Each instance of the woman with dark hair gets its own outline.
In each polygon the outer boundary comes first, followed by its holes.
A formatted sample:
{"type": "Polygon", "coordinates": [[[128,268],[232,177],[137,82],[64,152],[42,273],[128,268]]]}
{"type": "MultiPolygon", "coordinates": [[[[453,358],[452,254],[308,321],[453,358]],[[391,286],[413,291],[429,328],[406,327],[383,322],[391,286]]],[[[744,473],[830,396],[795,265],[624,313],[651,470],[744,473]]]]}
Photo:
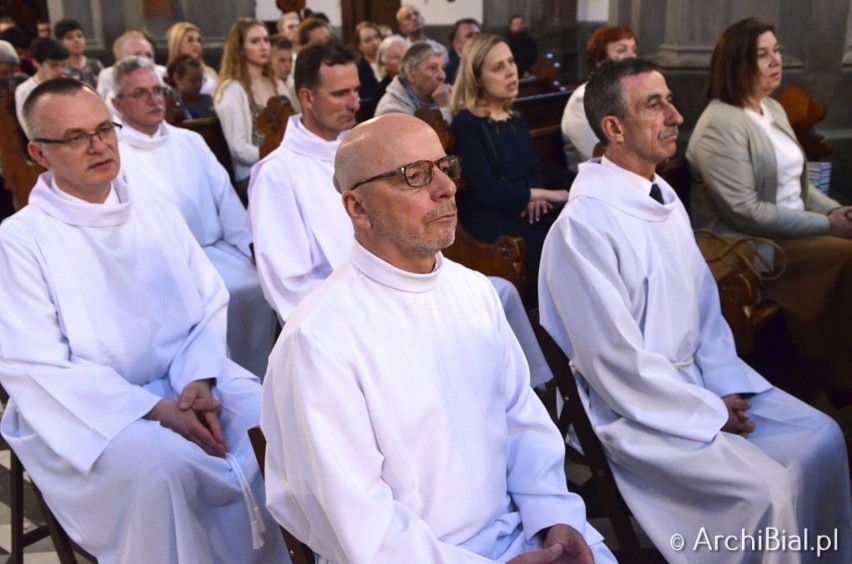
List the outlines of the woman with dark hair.
{"type": "Polygon", "coordinates": [[[543,242],[550,225],[557,214],[552,211],[555,205],[567,201],[568,193],[566,189],[555,190],[545,189],[539,161],[534,151],[528,125],[524,117],[511,108],[518,91],[518,72],[512,53],[505,39],[497,35],[483,34],[469,40],[463,51],[459,70],[452,94],[451,107],[453,114],[452,127],[456,137],[455,152],[461,157],[466,188],[458,194],[458,202],[461,221],[472,234],[483,241],[492,242],[502,235],[519,235],[527,242],[526,266],[529,274],[536,277],[543,242]]]}
{"type": "Polygon", "coordinates": [[[216,116],[213,106],[212,97],[208,94],[202,94],[203,77],[202,63],[190,54],[180,54],[167,65],[166,82],[174,89],[183,108],[185,119],[194,119],[212,117],[216,116]]]}
{"type": "Polygon", "coordinates": [[[692,177],[691,208],[693,224],[729,236],[759,236],[774,239],[785,252],[787,269],[780,279],[763,284],[763,295],[781,306],[800,353],[813,358],[827,359],[833,370],[827,385],[836,404],[852,401],[852,240],[852,210],[825,196],[808,183],[806,159],[781,105],[770,97],[782,81],[782,55],[772,26],[749,17],[734,24],[723,33],[714,48],[706,94],[707,104],[692,133],[687,152],[692,177]]]}
{"type": "MultiPolygon", "coordinates": [[[[588,160],[593,156],[593,151],[599,140],[589,124],[585,113],[584,98],[586,82],[577,87],[570,97],[564,110],[561,125],[564,140],[566,144],[566,154],[572,147],[578,163],[588,160]]],[[[586,49],[586,62],[588,71],[591,72],[606,60],[617,60],[636,57],[638,52],[637,40],[629,26],[608,26],[597,29],[589,39],[586,49]]],[[[574,160],[573,154],[568,163],[574,160]]]]}

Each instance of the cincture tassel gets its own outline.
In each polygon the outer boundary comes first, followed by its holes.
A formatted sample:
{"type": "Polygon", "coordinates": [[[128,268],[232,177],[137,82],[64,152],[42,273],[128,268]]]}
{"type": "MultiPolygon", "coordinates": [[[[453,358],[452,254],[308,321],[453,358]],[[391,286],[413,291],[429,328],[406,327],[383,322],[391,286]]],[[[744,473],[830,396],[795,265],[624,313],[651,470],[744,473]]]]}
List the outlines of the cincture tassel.
{"type": "Polygon", "coordinates": [[[263,517],[246,477],[239,463],[234,456],[229,453],[224,457],[230,465],[240,484],[250,521],[252,534],[252,547],[256,550],[264,546],[263,535],[266,529],[264,524],[263,517]]]}

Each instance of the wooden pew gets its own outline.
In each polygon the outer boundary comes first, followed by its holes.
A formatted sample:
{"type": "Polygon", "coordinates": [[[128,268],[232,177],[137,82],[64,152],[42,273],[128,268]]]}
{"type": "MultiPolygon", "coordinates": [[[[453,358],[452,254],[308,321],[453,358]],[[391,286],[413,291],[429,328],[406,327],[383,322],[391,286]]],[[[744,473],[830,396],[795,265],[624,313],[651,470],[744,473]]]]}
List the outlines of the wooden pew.
{"type": "Polygon", "coordinates": [[[816,134],[813,130],[814,125],[826,117],[826,107],[812,95],[807,88],[799,84],[790,84],[779,97],[778,101],[784,109],[797,138],[805,153],[808,161],[820,161],[833,153],[833,148],[825,142],[824,137],[816,134]]]}
{"type": "MultiPolygon", "coordinates": [[[[456,235],[454,243],[442,252],[447,258],[490,276],[505,278],[515,286],[523,300],[527,302],[527,275],[525,267],[526,244],[520,236],[501,236],[493,243],[486,243],[477,239],[459,222],[456,229],[456,235]]],[[[437,133],[446,152],[450,153],[455,141],[453,133],[437,108],[418,109],[415,116],[429,124],[437,133]]],[[[460,180],[456,182],[459,191],[464,189],[464,182],[460,180]]]]}
{"type": "Polygon", "coordinates": [[[41,173],[45,170],[30,158],[26,149],[27,139],[17,119],[15,108],[14,92],[5,84],[0,89],[0,135],[0,157],[6,189],[12,193],[15,208],[20,209],[27,204],[29,194],[41,173]]]}
{"type": "Polygon", "coordinates": [[[296,113],[292,105],[286,96],[277,96],[270,99],[258,119],[258,128],[264,135],[264,139],[260,147],[260,158],[262,159],[279,146],[283,138],[284,134],[289,118],[296,113]]]}
{"type": "Polygon", "coordinates": [[[515,108],[523,114],[529,125],[534,149],[542,166],[545,176],[555,176],[567,170],[561,127],[561,119],[564,109],[573,90],[565,89],[558,91],[515,99],[515,108]]]}
{"type": "Polygon", "coordinates": [[[165,121],[171,125],[188,129],[200,134],[203,138],[220,163],[227,171],[232,184],[234,184],[235,180],[232,161],[229,147],[222,131],[218,117],[193,119],[185,119],[183,108],[174,91],[167,87],[164,97],[165,103],[165,121]]]}

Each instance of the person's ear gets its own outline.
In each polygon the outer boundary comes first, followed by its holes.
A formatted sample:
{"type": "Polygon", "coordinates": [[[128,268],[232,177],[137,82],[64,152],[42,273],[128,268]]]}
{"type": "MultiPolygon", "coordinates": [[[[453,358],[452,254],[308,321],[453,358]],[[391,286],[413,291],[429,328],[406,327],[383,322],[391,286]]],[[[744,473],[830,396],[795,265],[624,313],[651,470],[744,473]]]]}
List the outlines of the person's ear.
{"type": "Polygon", "coordinates": [[[364,230],[369,228],[371,224],[368,216],[366,199],[363,192],[357,192],[353,190],[346,190],[342,195],[344,207],[353,224],[353,228],[364,230]]]}
{"type": "Polygon", "coordinates": [[[40,144],[36,142],[30,141],[27,146],[27,151],[31,158],[35,161],[41,166],[46,169],[50,169],[50,166],[40,144]]]}
{"type": "Polygon", "coordinates": [[[603,118],[601,122],[601,129],[610,142],[620,142],[624,140],[624,134],[623,125],[617,117],[610,115],[603,118]]]}
{"type": "Polygon", "coordinates": [[[298,92],[298,96],[301,107],[310,109],[311,111],[313,108],[313,93],[310,89],[303,87],[298,92]]]}

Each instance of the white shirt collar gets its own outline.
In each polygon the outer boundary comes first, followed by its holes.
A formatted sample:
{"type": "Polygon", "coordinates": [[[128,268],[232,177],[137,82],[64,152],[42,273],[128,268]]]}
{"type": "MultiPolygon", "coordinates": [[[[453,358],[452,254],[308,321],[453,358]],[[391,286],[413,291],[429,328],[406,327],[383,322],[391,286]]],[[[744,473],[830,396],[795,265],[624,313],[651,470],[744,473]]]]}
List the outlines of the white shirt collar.
{"type": "Polygon", "coordinates": [[[631,186],[633,186],[640,190],[645,194],[650,194],[651,186],[659,180],[655,172],[653,181],[647,179],[622,167],[610,160],[605,157],[607,156],[601,156],[601,165],[617,173],[631,186]]]}

